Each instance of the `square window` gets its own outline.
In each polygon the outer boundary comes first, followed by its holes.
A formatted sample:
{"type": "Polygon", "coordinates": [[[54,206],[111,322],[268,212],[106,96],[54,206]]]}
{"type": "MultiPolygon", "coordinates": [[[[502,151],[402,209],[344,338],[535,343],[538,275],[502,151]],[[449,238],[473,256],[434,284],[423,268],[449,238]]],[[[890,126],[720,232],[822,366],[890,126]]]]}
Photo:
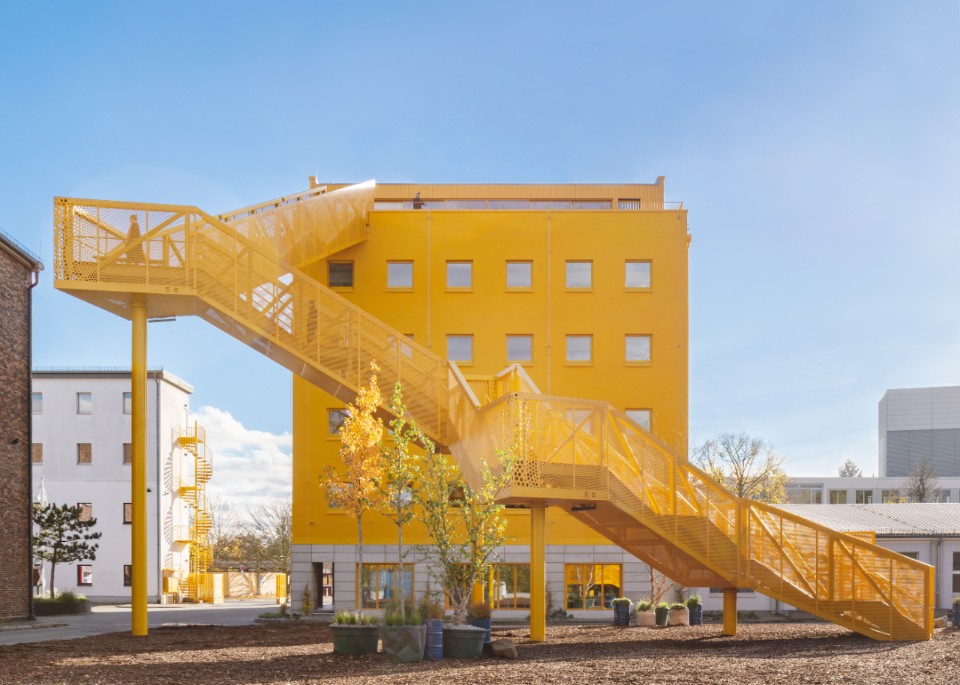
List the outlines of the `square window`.
{"type": "Polygon", "coordinates": [[[387,287],[393,289],[409,289],[413,287],[413,261],[391,261],[387,263],[387,287]]]}
{"type": "Polygon", "coordinates": [[[588,289],[592,287],[592,261],[566,261],[566,288],[571,289],[588,289]]]}
{"type": "Polygon", "coordinates": [[[855,496],[857,504],[869,504],[873,503],[873,490],[856,490],[855,496]]]}
{"type": "Polygon", "coordinates": [[[123,567],[123,586],[128,587],[132,586],[132,565],[126,563],[123,567]]]}
{"type": "Polygon", "coordinates": [[[76,394],[77,402],[77,414],[84,415],[88,415],[92,413],[92,393],[88,392],[79,392],[76,394]]]}
{"type": "Polygon", "coordinates": [[[328,409],[328,435],[338,435],[345,421],[349,416],[348,410],[344,409],[328,409]]]}
{"type": "Polygon", "coordinates": [[[626,335],[625,358],[626,362],[648,362],[651,358],[651,336],[647,335],[626,335]]]}
{"type": "Polygon", "coordinates": [[[651,262],[647,261],[640,261],[628,260],[625,264],[625,287],[629,289],[649,289],[651,285],[651,262]]]}
{"type": "Polygon", "coordinates": [[[899,490],[891,489],[886,489],[881,491],[881,500],[883,504],[890,503],[896,503],[901,501],[901,495],[899,490]]]}
{"type": "Polygon", "coordinates": [[[328,285],[332,288],[336,287],[349,288],[354,286],[354,262],[328,262],[328,285]]]}
{"type": "Polygon", "coordinates": [[[566,362],[592,362],[592,335],[566,335],[566,362]]]}
{"type": "Polygon", "coordinates": [[[402,596],[412,601],[414,594],[414,587],[413,564],[404,565],[402,581],[396,564],[386,563],[365,564],[357,578],[356,597],[360,599],[357,604],[359,608],[380,609],[397,597],[402,596]]]}
{"type": "Polygon", "coordinates": [[[532,261],[508,261],[506,264],[506,287],[509,289],[528,289],[532,288],[532,261]]]}
{"type": "Polygon", "coordinates": [[[31,459],[32,463],[43,463],[43,443],[33,443],[31,446],[31,459]]]}
{"type": "Polygon", "coordinates": [[[829,500],[830,504],[847,504],[847,490],[829,490],[829,500]]]}
{"type": "Polygon", "coordinates": [[[132,464],[132,443],[123,443],[123,464],[132,464]]]}
{"type": "Polygon", "coordinates": [[[31,408],[32,414],[42,414],[43,410],[43,394],[40,392],[32,392],[31,395],[31,408]]]}
{"type": "Polygon", "coordinates": [[[446,284],[447,288],[454,288],[467,289],[472,288],[472,261],[448,261],[446,264],[446,284]]]}
{"type": "Polygon", "coordinates": [[[532,362],[532,335],[526,334],[524,335],[507,335],[507,362],[532,362]]]}
{"type": "Polygon", "coordinates": [[[464,363],[473,363],[473,335],[447,335],[447,357],[449,361],[464,363]]]}
{"type": "Polygon", "coordinates": [[[625,412],[627,417],[639,425],[645,430],[649,432],[651,423],[651,409],[627,409],[625,412]]]}
{"type": "Polygon", "coordinates": [[[131,524],[133,519],[132,507],[132,503],[123,503],[123,524],[131,524]]]}
{"type": "Polygon", "coordinates": [[[77,443],[77,464],[92,464],[92,443],[77,443]]]}
{"type": "Polygon", "coordinates": [[[569,609],[611,609],[613,600],[621,595],[622,583],[622,570],[620,564],[565,564],[565,584],[566,588],[565,607],[569,609]]]}
{"type": "Polygon", "coordinates": [[[77,565],[77,584],[85,586],[92,585],[92,565],[85,564],[77,565]]]}
{"type": "Polygon", "coordinates": [[[123,415],[132,415],[132,392],[124,392],[122,398],[123,415]]]}
{"type": "Polygon", "coordinates": [[[92,503],[78,503],[77,506],[80,510],[79,519],[81,521],[89,521],[93,518],[92,515],[92,503]]]}

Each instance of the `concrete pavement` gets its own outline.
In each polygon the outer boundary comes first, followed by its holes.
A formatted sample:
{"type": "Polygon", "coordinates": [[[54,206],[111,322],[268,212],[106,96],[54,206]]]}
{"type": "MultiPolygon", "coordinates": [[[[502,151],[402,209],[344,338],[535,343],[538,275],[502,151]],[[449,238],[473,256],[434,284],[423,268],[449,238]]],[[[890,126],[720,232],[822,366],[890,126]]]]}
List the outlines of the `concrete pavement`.
{"type": "MultiPolygon", "coordinates": [[[[131,631],[131,606],[127,605],[94,605],[90,614],[77,616],[62,616],[44,617],[28,622],[0,624],[0,645],[72,639],[106,633],[131,631]]],[[[254,600],[228,600],[221,604],[148,605],[148,629],[174,624],[251,625],[256,617],[263,612],[277,611],[279,607],[273,599],[258,599],[254,600]]]]}

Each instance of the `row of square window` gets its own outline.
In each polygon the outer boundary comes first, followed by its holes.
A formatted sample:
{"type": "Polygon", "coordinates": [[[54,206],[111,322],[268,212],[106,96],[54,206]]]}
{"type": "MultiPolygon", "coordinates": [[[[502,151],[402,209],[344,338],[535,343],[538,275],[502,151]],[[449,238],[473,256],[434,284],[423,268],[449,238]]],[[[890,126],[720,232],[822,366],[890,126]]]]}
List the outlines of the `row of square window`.
{"type": "MultiPolygon", "coordinates": [[[[787,491],[788,502],[794,504],[823,504],[823,492],[821,487],[788,486],[787,491]]],[[[904,501],[904,493],[899,489],[880,489],[880,503],[896,503],[904,501]]],[[[859,504],[871,504],[875,502],[875,489],[866,489],[854,491],[854,503],[859,504]]],[[[847,489],[832,489],[828,491],[829,504],[846,504],[850,501],[847,489]]],[[[947,503],[951,501],[951,494],[949,489],[939,490],[932,501],[947,503]]]]}
{"type": "MultiPolygon", "coordinates": [[[[564,564],[565,609],[611,609],[613,599],[622,595],[622,566],[618,564],[564,564]]],[[[389,563],[363,564],[362,573],[357,574],[356,593],[358,608],[380,609],[400,593],[414,601],[414,570],[409,565],[404,568],[402,581],[396,564],[389,563]]],[[[491,570],[492,585],[487,583],[485,595],[493,609],[529,609],[530,589],[530,564],[495,564],[491,570]]],[[[451,608],[450,597],[446,597],[447,608],[451,608]]]]}
{"type": "MultiPolygon", "coordinates": [[[[93,568],[91,564],[77,564],[77,586],[89,586],[93,585],[93,568]]],[[[126,563],[123,567],[123,586],[128,587],[132,586],[132,565],[126,563]]],[[[40,575],[42,571],[41,565],[34,565],[34,572],[35,584],[39,582],[40,575]]]]}
{"type": "MultiPolygon", "coordinates": [[[[89,521],[93,519],[93,514],[92,503],[85,503],[81,502],[76,505],[80,508],[80,513],[79,517],[80,521],[89,521]]],[[[132,503],[126,502],[128,503],[123,503],[122,512],[123,524],[132,524],[132,503]]]]}
{"type": "MultiPolygon", "coordinates": [[[[565,360],[570,363],[593,363],[593,334],[570,334],[565,336],[565,360]]],[[[470,364],[474,362],[474,336],[470,334],[448,334],[447,339],[447,359],[454,362],[470,364]]],[[[508,362],[529,363],[533,361],[533,334],[514,334],[506,336],[506,354],[508,362]]],[[[652,336],[645,334],[626,334],[625,339],[625,354],[624,361],[630,363],[643,363],[651,361],[652,336]]]]}
{"type": "MultiPolygon", "coordinates": [[[[92,392],[76,392],[76,414],[81,415],[88,415],[92,414],[93,406],[92,392]]],[[[33,414],[43,414],[43,392],[33,392],[31,395],[31,410],[33,414]]],[[[128,415],[132,414],[132,392],[122,392],[122,410],[123,414],[128,415]]]]}
{"type": "MultiPolygon", "coordinates": [[[[593,262],[589,260],[567,260],[565,266],[565,287],[572,290],[586,290],[593,287],[593,262]]],[[[533,261],[506,261],[505,283],[507,290],[528,290],[532,288],[533,278],[533,261]]],[[[651,289],[651,262],[647,260],[625,260],[624,288],[638,290],[651,289]]],[[[469,289],[473,287],[473,260],[452,260],[446,262],[446,287],[452,289],[469,289]]],[[[387,287],[391,289],[412,289],[414,282],[414,261],[387,261],[387,287]]],[[[328,283],[330,287],[354,288],[354,261],[329,261],[328,266],[328,283]]]]}
{"type": "MultiPolygon", "coordinates": [[[[624,410],[627,417],[645,430],[649,432],[651,428],[652,414],[652,410],[647,408],[633,408],[624,410]]],[[[338,435],[349,413],[347,409],[328,409],[328,434],[332,436],[338,435]]],[[[568,410],[567,419],[579,424],[584,420],[585,416],[579,413],[575,410],[568,410]]],[[[585,412],[589,410],[582,410],[585,412]]]]}
{"type": "MultiPolygon", "coordinates": [[[[92,464],[92,443],[76,443],[77,449],[77,464],[92,464]]],[[[32,463],[37,464],[43,463],[43,443],[32,443],[31,448],[31,457],[32,463]]],[[[123,443],[122,454],[123,464],[132,464],[132,443],[123,443]]]]}

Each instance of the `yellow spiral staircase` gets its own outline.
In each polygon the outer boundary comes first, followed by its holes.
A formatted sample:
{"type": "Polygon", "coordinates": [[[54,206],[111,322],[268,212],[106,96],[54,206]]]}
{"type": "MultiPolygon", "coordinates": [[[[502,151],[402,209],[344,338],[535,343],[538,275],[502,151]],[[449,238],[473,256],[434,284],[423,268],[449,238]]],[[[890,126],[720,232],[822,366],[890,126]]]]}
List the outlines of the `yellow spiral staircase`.
{"type": "Polygon", "coordinates": [[[185,537],[180,541],[188,543],[189,549],[188,573],[182,590],[183,598],[195,602],[209,601],[207,579],[209,568],[212,562],[212,552],[209,537],[213,524],[212,518],[207,508],[206,485],[212,477],[212,464],[206,448],[205,429],[195,422],[192,431],[187,430],[178,437],[178,446],[192,458],[192,472],[181,466],[179,494],[190,507],[190,523],[185,537]]]}
{"type": "Polygon", "coordinates": [[[385,388],[402,381],[409,414],[441,448],[453,455],[468,482],[477,482],[479,458],[492,459],[496,449],[517,447],[519,458],[504,503],[557,505],[682,585],[753,589],[878,640],[930,639],[933,629],[933,570],[930,566],[767,505],[734,496],[607,403],[542,395],[519,366],[502,371],[483,405],[459,369],[336,294],[297,268],[364,240],[375,189],[373,182],[327,192],[323,187],[215,217],[195,207],[55,198],[55,287],[128,319],[134,304],[144,304],[151,319],[196,314],[343,401],[352,402],[372,361],[378,362],[385,388]]]}

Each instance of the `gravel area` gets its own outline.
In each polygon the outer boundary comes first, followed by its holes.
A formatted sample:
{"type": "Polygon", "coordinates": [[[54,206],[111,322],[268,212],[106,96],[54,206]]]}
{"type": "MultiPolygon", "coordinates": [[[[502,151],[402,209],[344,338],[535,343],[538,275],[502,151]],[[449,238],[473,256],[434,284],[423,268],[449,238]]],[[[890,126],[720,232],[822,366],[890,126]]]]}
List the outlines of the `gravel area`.
{"type": "Polygon", "coordinates": [[[0,647],[0,683],[60,684],[201,684],[414,683],[425,685],[445,683],[577,683],[676,683],[725,684],[836,683],[883,684],[960,682],[960,629],[938,629],[932,641],[912,643],[885,643],[873,641],[836,626],[820,624],[741,624],[737,637],[723,637],[718,625],[658,629],[588,625],[549,626],[546,643],[528,643],[526,629],[494,629],[494,637],[509,637],[520,645],[520,660],[510,661],[486,656],[473,660],[397,664],[380,655],[353,658],[333,654],[327,625],[314,622],[296,622],[288,624],[229,627],[188,626],[153,629],[144,639],[118,633],[60,642],[33,643],[0,647]]]}

